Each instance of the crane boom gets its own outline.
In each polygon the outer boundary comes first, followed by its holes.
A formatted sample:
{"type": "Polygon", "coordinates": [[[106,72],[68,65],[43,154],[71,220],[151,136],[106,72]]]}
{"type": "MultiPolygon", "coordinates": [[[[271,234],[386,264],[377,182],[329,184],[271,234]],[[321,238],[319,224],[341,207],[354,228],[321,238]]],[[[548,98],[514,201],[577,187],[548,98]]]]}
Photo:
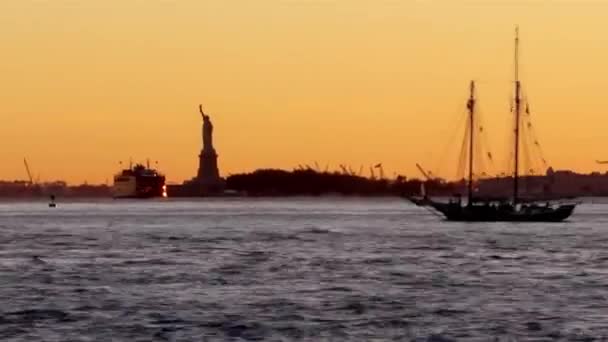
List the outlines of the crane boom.
{"type": "Polygon", "coordinates": [[[420,164],[416,163],[416,166],[418,169],[427,180],[432,180],[432,176],[431,178],[428,173],[424,170],[420,164]]]}
{"type": "Polygon", "coordinates": [[[30,184],[31,185],[35,184],[34,183],[32,175],[27,161],[25,157],[24,159],[24,163],[27,174],[29,178],[30,184]]]}
{"type": "Polygon", "coordinates": [[[339,166],[342,171],[344,175],[348,175],[349,173],[345,166],[342,164],[339,165],[339,166]]]}

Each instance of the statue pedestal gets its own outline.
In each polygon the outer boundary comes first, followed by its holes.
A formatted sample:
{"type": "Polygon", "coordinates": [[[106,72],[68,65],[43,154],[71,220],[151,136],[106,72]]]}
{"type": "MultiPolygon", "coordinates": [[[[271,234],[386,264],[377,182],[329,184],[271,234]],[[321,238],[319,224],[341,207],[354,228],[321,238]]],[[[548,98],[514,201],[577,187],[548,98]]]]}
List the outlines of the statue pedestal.
{"type": "Polygon", "coordinates": [[[199,166],[197,176],[191,180],[184,183],[184,185],[186,192],[193,196],[210,196],[222,194],[224,190],[224,180],[220,177],[217,162],[217,154],[214,149],[203,149],[199,155],[199,166]]]}
{"type": "Polygon", "coordinates": [[[203,150],[199,155],[199,166],[197,176],[196,178],[199,182],[207,184],[212,184],[216,183],[221,180],[219,174],[219,170],[217,164],[217,153],[213,150],[203,150]]]}

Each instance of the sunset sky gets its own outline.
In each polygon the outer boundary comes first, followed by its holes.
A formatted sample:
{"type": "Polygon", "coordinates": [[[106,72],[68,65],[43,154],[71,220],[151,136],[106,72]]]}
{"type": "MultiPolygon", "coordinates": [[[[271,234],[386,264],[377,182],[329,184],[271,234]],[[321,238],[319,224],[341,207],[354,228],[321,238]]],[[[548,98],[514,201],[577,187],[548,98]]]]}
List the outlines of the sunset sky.
{"type": "Polygon", "coordinates": [[[119,170],[119,161],[154,159],[170,181],[181,181],[195,176],[201,144],[198,104],[202,103],[213,120],[221,175],[269,167],[292,169],[299,164],[350,165],[355,169],[382,161],[387,175],[397,173],[418,177],[416,161],[434,170],[448,141],[450,126],[465,108],[469,79],[478,81],[479,103],[494,154],[504,158],[510,119],[509,99],[512,94],[513,38],[515,25],[520,26],[523,80],[533,113],[533,121],[549,165],[587,172],[604,169],[594,161],[608,156],[608,1],[564,0],[407,0],[393,1],[371,0],[106,0],[66,1],[4,0],[0,2],[0,138],[0,179],[25,179],[24,156],[40,180],[64,179],[71,183],[103,183],[119,170]]]}

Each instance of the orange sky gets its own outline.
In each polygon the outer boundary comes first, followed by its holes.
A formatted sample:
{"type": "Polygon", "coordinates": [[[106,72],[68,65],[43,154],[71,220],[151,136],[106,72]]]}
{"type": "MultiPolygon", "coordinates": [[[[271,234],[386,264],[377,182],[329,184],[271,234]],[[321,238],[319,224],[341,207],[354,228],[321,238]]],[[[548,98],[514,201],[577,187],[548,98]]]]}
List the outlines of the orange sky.
{"type": "Polygon", "coordinates": [[[418,177],[415,162],[434,169],[446,144],[446,129],[463,110],[470,78],[478,81],[480,105],[495,155],[504,154],[512,80],[513,28],[518,23],[522,37],[523,78],[533,111],[534,121],[546,158],[553,167],[589,171],[601,168],[593,160],[608,159],[608,41],[608,1],[508,0],[403,0],[399,1],[357,0],[182,0],[178,1],[124,0],[55,1],[5,0],[0,3],[0,95],[1,179],[26,178],[21,158],[26,157],[41,180],[64,179],[72,183],[110,181],[119,161],[155,159],[172,182],[195,176],[201,142],[198,103],[203,103],[215,124],[215,141],[222,175],[264,167],[290,168],[306,163],[337,168],[338,164],[365,165],[382,162],[389,176],[396,172],[418,177]]]}

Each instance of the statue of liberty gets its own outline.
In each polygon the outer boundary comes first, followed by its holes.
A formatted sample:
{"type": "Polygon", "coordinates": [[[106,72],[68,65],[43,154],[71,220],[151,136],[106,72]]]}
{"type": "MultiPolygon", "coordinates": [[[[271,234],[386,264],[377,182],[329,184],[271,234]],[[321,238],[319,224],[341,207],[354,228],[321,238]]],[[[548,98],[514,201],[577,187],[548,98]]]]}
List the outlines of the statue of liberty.
{"type": "Polygon", "coordinates": [[[213,125],[211,121],[210,116],[205,114],[201,105],[199,105],[199,110],[203,120],[202,129],[202,133],[203,147],[199,156],[199,166],[198,173],[196,178],[198,182],[208,185],[215,185],[219,184],[221,180],[217,164],[217,154],[213,146],[213,125]]]}
{"type": "Polygon", "coordinates": [[[202,105],[199,105],[199,110],[202,116],[203,120],[202,130],[203,146],[203,150],[210,151],[214,151],[213,144],[213,125],[210,119],[210,116],[205,114],[203,110],[202,105]]]}

